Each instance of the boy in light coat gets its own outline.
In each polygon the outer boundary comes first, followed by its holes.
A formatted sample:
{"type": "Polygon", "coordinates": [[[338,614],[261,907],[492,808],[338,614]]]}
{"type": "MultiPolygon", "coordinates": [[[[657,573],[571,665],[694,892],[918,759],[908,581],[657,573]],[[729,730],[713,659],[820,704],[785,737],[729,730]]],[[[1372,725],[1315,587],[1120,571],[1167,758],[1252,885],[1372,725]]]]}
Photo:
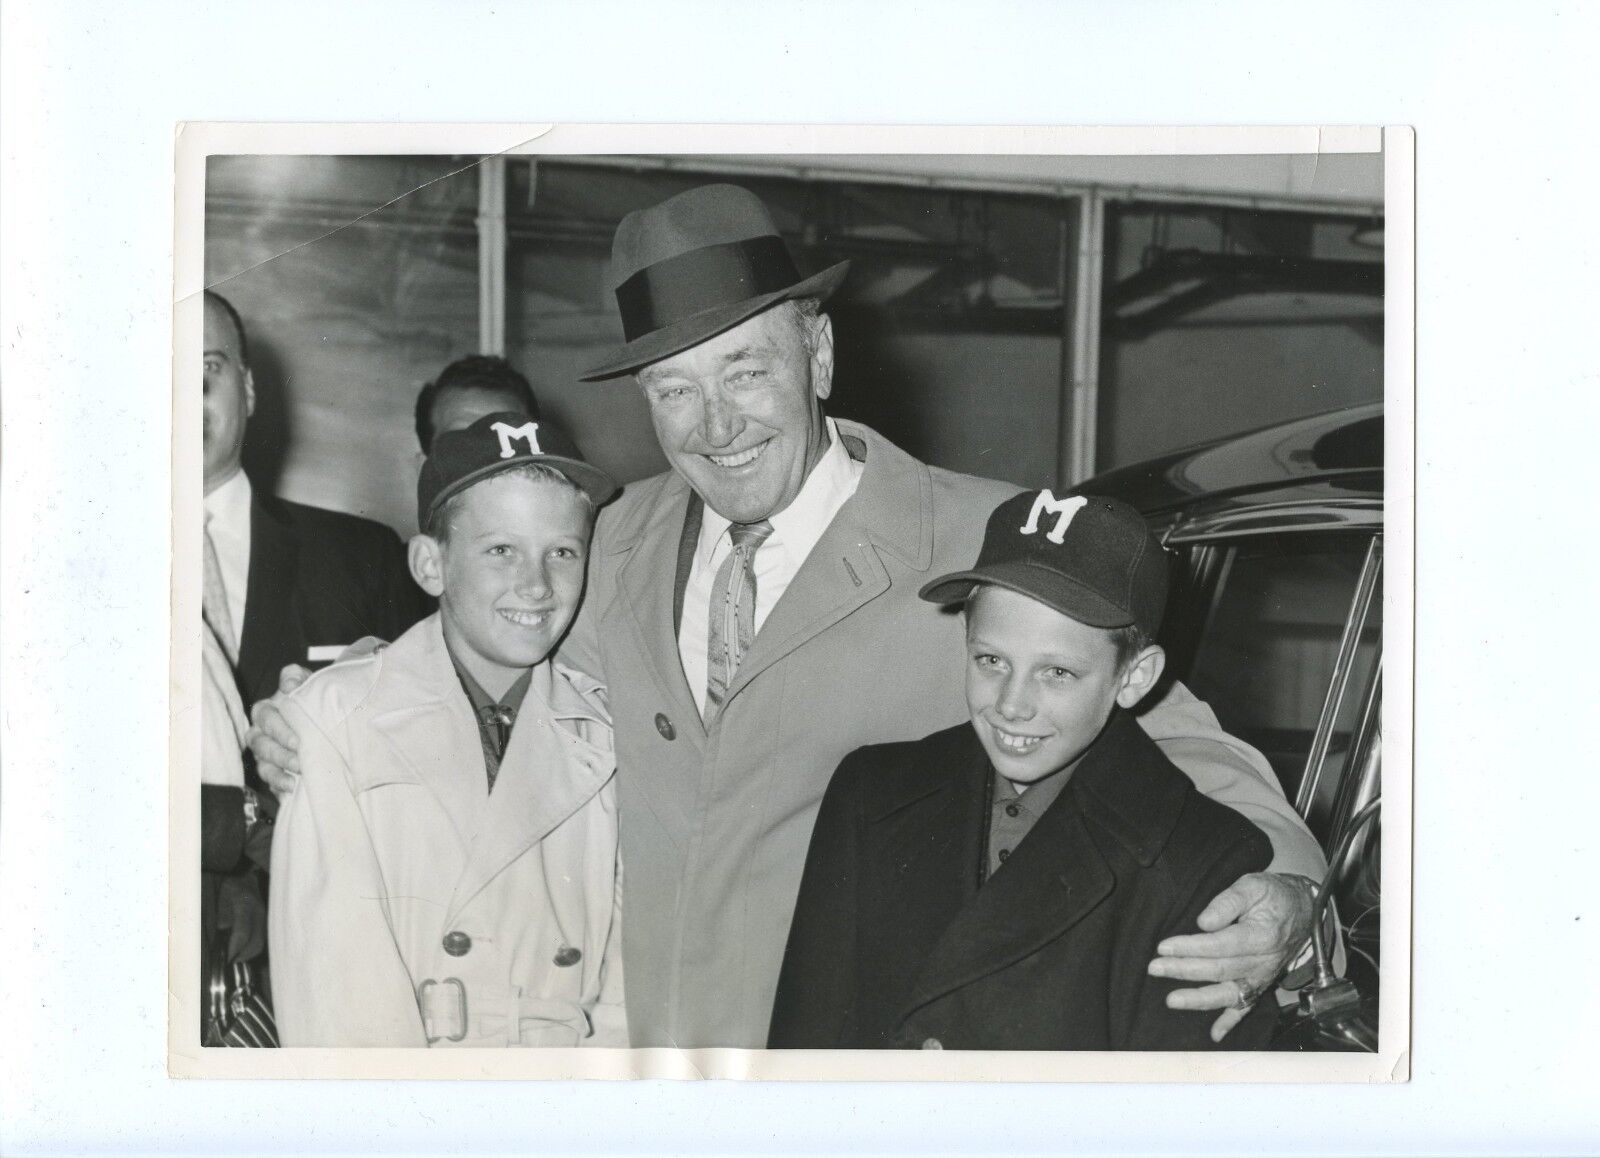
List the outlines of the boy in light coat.
{"type": "Polygon", "coordinates": [[[300,729],[303,779],[277,820],[269,929],[278,1022],[284,1046],[624,1046],[616,813],[610,720],[601,684],[550,657],[581,601],[593,513],[617,488],[550,424],[496,413],[438,439],[419,480],[418,534],[410,544],[409,563],[417,583],[440,600],[440,610],[379,653],[317,673],[286,702],[285,713],[300,729]]]}

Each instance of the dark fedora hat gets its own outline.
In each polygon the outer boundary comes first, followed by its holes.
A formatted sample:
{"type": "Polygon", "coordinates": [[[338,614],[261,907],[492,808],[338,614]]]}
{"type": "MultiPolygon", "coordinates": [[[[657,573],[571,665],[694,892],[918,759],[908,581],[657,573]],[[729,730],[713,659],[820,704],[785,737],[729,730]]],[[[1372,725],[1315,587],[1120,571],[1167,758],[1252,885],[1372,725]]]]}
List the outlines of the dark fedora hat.
{"type": "Polygon", "coordinates": [[[690,348],[729,329],[780,302],[800,298],[825,299],[841,284],[850,262],[843,262],[803,279],[767,208],[754,194],[736,185],[716,184],[694,188],[647,209],[632,212],[621,221],[614,239],[609,278],[618,306],[626,341],[581,377],[588,382],[620,375],[690,348]]]}

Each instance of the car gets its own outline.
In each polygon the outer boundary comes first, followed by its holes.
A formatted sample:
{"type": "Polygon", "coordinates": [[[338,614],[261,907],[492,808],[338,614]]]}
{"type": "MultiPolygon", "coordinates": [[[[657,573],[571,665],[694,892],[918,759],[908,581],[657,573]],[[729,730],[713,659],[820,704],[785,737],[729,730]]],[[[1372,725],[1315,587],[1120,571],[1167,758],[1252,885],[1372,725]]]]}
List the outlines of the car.
{"type": "Polygon", "coordinates": [[[1264,753],[1285,793],[1327,852],[1331,868],[1325,890],[1337,914],[1347,961],[1342,979],[1332,969],[1333,944],[1319,944],[1317,977],[1287,1009],[1278,1048],[1376,1050],[1380,913],[1381,724],[1384,528],[1383,409],[1371,404],[1303,418],[1187,449],[1100,475],[1076,488],[1081,493],[1119,497],[1139,509],[1172,556],[1172,589],[1160,639],[1168,653],[1168,671],[1213,708],[1223,726],[1264,753]]]}

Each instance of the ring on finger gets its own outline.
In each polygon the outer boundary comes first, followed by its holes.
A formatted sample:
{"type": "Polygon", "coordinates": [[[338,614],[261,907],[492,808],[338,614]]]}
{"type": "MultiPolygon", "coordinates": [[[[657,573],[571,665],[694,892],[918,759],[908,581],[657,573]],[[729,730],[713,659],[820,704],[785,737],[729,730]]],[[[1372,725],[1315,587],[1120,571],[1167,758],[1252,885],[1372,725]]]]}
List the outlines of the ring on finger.
{"type": "Polygon", "coordinates": [[[1255,1004],[1262,994],[1263,989],[1243,980],[1235,980],[1234,983],[1240,993],[1232,1008],[1239,1010],[1246,1010],[1255,1004]]]}

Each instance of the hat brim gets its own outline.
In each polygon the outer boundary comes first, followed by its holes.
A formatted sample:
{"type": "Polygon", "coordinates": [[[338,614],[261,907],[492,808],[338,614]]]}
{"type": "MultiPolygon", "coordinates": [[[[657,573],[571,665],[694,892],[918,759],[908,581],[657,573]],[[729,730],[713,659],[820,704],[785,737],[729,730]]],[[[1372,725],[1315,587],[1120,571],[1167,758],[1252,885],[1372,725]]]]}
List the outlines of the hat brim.
{"type": "Polygon", "coordinates": [[[521,456],[489,464],[461,477],[439,492],[433,499],[428,510],[419,521],[423,526],[444,503],[467,488],[493,475],[522,466],[531,465],[543,465],[558,470],[588,495],[597,508],[614,496],[620,488],[606,472],[588,463],[563,456],[552,455],[521,456]]]}
{"type": "Polygon", "coordinates": [[[843,261],[784,289],[698,313],[612,349],[603,362],[580,375],[579,381],[597,381],[626,374],[699,344],[784,301],[805,298],[824,300],[837,290],[849,270],[850,261],[843,261]]]}
{"type": "Polygon", "coordinates": [[[1059,572],[1022,561],[1007,561],[943,576],[928,583],[919,590],[919,597],[931,603],[952,604],[965,600],[976,586],[983,584],[1000,586],[1033,599],[1073,619],[1092,627],[1117,628],[1134,624],[1135,616],[1131,610],[1116,604],[1059,572]]]}

